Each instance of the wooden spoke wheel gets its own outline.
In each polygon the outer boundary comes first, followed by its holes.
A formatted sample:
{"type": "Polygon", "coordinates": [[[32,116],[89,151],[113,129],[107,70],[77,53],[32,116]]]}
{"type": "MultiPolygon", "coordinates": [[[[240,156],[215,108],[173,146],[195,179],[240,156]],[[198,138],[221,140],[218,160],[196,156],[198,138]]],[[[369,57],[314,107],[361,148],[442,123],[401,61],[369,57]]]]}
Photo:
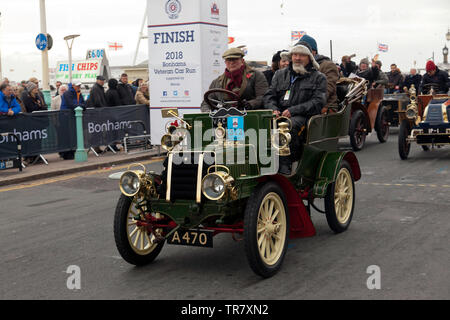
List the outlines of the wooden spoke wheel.
{"type": "Polygon", "coordinates": [[[402,160],[406,160],[408,157],[410,151],[411,143],[407,141],[408,136],[410,132],[410,128],[409,121],[407,120],[403,120],[400,125],[398,137],[398,149],[400,157],[402,160]]]}
{"type": "Polygon", "coordinates": [[[149,263],[155,259],[160,252],[165,242],[153,243],[154,235],[148,233],[146,226],[140,225],[139,221],[144,221],[144,217],[135,209],[136,198],[121,195],[116,208],[114,223],[114,234],[117,248],[122,257],[128,262],[135,265],[144,265],[149,263]]]}
{"type": "Polygon", "coordinates": [[[390,126],[389,128],[388,111],[387,109],[384,105],[379,111],[376,122],[377,126],[376,130],[377,134],[377,139],[378,137],[379,142],[383,143],[387,141],[389,136],[389,132],[390,126]]]}
{"type": "Polygon", "coordinates": [[[365,143],[367,132],[364,119],[365,118],[364,114],[361,110],[357,110],[352,116],[351,118],[349,130],[350,142],[352,147],[354,151],[358,151],[362,149],[365,143]]]}
{"type": "Polygon", "coordinates": [[[250,266],[254,272],[263,277],[269,277],[275,274],[281,267],[287,248],[289,232],[289,217],[284,194],[279,185],[273,182],[267,182],[256,189],[248,201],[245,213],[244,222],[244,231],[245,249],[250,266]]]}
{"type": "Polygon", "coordinates": [[[335,180],[332,184],[329,185],[325,199],[325,211],[328,224],[331,229],[336,233],[340,233],[346,230],[349,226],[352,219],[354,208],[355,197],[354,178],[353,179],[351,168],[347,161],[343,160],[341,164],[335,180]]]}

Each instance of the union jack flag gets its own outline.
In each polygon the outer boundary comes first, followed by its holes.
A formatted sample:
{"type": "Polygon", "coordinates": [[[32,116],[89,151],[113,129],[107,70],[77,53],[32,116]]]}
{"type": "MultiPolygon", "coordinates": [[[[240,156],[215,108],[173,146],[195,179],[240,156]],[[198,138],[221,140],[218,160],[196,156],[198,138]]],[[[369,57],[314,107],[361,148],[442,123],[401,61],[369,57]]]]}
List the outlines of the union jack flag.
{"type": "Polygon", "coordinates": [[[389,51],[388,50],[388,46],[389,45],[385,44],[378,43],[378,51],[385,52],[389,51]]]}
{"type": "Polygon", "coordinates": [[[298,40],[299,40],[307,33],[304,31],[291,31],[291,41],[298,40]]]}

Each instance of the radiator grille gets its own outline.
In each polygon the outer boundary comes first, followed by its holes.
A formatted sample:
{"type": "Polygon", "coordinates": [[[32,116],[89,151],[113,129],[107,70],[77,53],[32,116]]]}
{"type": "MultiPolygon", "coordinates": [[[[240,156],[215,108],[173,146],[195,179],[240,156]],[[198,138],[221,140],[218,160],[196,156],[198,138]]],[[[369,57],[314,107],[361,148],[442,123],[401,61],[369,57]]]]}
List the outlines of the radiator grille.
{"type": "MultiPolygon", "coordinates": [[[[183,200],[196,200],[198,171],[199,165],[199,160],[200,152],[185,152],[174,155],[172,166],[170,188],[170,198],[172,202],[178,199],[183,200]]],[[[208,168],[211,164],[204,160],[202,169],[201,178],[205,176],[208,168]]]]}

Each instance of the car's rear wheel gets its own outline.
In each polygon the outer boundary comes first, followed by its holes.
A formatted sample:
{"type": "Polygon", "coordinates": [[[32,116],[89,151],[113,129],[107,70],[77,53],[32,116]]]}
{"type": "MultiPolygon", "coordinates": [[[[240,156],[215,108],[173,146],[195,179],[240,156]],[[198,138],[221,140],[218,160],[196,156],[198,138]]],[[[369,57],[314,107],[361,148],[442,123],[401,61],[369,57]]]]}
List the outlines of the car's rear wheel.
{"type": "Polygon", "coordinates": [[[244,232],[245,250],[250,266],[255,273],[265,278],[273,276],[280,268],[284,259],[287,249],[289,233],[289,216],[286,204],[285,196],[279,185],[274,182],[267,182],[257,187],[247,202],[244,219],[244,232]]]}
{"type": "Polygon", "coordinates": [[[354,209],[355,195],[354,180],[349,162],[342,160],[335,181],[328,186],[327,193],[325,197],[325,209],[326,217],[329,227],[336,233],[340,233],[346,230],[350,225],[352,218],[354,209]]]}
{"type": "Polygon", "coordinates": [[[408,120],[403,120],[400,125],[398,137],[398,149],[400,157],[402,160],[406,160],[408,157],[410,150],[411,144],[407,140],[410,130],[410,125],[408,120]]]}
{"type": "Polygon", "coordinates": [[[376,130],[378,139],[381,143],[383,143],[387,141],[389,136],[389,125],[388,114],[388,110],[384,105],[379,112],[378,112],[376,124],[377,124],[376,130]]]}
{"type": "Polygon", "coordinates": [[[351,118],[349,130],[350,142],[352,147],[354,151],[358,151],[362,149],[365,143],[367,131],[366,131],[364,119],[364,113],[360,110],[356,110],[353,114],[351,118]]]}
{"type": "Polygon", "coordinates": [[[144,265],[153,261],[158,255],[162,249],[164,242],[154,243],[151,240],[153,235],[149,235],[146,226],[139,226],[140,215],[135,207],[136,198],[121,195],[116,208],[114,223],[114,233],[117,249],[124,260],[131,264],[138,265],[144,265]]]}
{"type": "Polygon", "coordinates": [[[421,146],[423,150],[424,151],[429,151],[430,149],[427,145],[423,145],[421,146]]]}

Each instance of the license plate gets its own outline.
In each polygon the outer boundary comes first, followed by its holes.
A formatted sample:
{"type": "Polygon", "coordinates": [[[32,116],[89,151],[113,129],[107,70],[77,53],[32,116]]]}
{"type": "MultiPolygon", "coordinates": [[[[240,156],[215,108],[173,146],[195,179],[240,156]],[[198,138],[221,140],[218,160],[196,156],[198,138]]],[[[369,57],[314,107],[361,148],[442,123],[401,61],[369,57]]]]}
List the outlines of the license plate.
{"type": "Polygon", "coordinates": [[[176,231],[168,238],[167,242],[168,244],[183,245],[191,246],[208,247],[213,247],[213,231],[209,230],[190,229],[188,230],[176,231]]]}
{"type": "Polygon", "coordinates": [[[13,168],[14,167],[14,163],[13,160],[9,160],[5,161],[0,161],[0,170],[5,169],[13,168]]]}

